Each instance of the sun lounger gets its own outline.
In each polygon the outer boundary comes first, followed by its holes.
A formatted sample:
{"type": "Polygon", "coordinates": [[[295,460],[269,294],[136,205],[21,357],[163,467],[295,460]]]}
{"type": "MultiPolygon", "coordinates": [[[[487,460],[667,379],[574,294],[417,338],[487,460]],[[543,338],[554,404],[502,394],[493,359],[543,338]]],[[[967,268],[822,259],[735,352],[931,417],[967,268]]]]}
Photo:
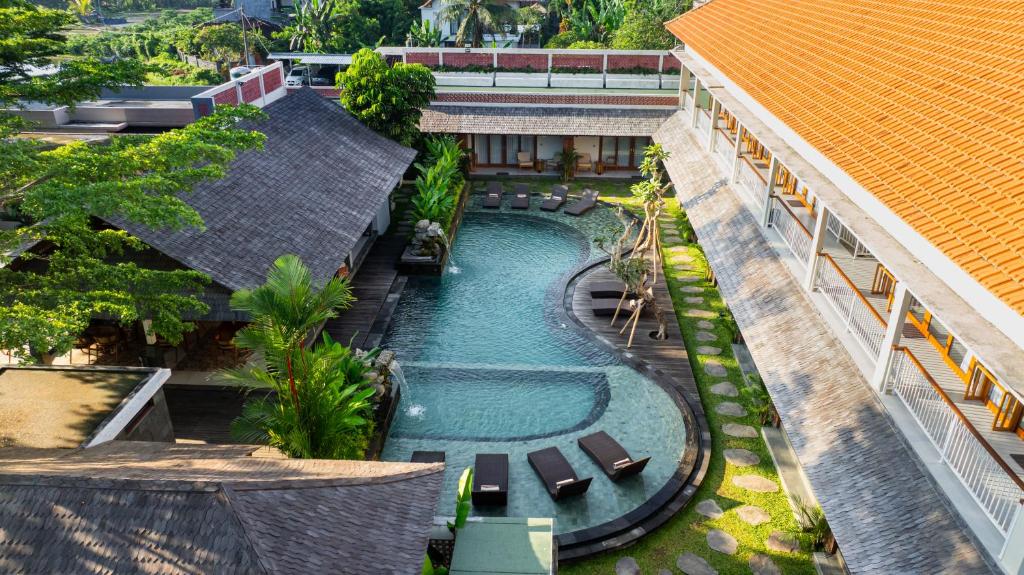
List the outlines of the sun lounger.
{"type": "Polygon", "coordinates": [[[488,208],[500,208],[503,191],[501,183],[493,181],[492,182],[488,182],[486,194],[483,201],[483,207],[488,208]]]}
{"type": "Polygon", "coordinates": [[[599,196],[599,192],[588,189],[585,189],[582,198],[578,201],[566,207],[564,213],[575,216],[580,216],[586,213],[596,205],[599,196]]]}
{"type": "Polygon", "coordinates": [[[647,457],[634,461],[626,450],[613,438],[604,431],[600,431],[578,439],[578,445],[585,452],[597,463],[612,481],[617,481],[623,478],[641,473],[651,458],[647,457]]]}
{"type": "Polygon", "coordinates": [[[530,205],[530,194],[529,187],[525,184],[520,183],[515,185],[514,196],[511,203],[511,207],[514,209],[529,209],[530,205]]]}
{"type": "MultiPolygon", "coordinates": [[[[621,298],[626,287],[623,282],[616,280],[610,280],[606,281],[596,281],[590,284],[590,294],[592,298],[601,299],[613,298],[617,299],[621,298]]],[[[627,298],[635,298],[635,294],[629,293],[627,298]]]]}
{"type": "Polygon", "coordinates": [[[508,487],[509,489],[508,474],[509,467],[507,454],[477,454],[475,460],[471,498],[474,505],[507,506],[508,487]]]}
{"type": "Polygon", "coordinates": [[[566,201],[568,194],[568,188],[563,185],[554,185],[552,187],[550,197],[543,202],[540,207],[541,210],[554,212],[558,210],[566,201]]]}
{"type": "Polygon", "coordinates": [[[529,462],[544,484],[550,496],[555,500],[570,496],[584,494],[588,489],[593,478],[579,479],[572,467],[557,447],[551,447],[527,454],[529,462]]]}
{"type": "Polygon", "coordinates": [[[413,452],[410,461],[414,463],[444,463],[446,458],[446,453],[443,451],[420,451],[418,450],[413,452]]]}
{"type": "MultiPolygon", "coordinates": [[[[615,311],[619,304],[621,296],[621,293],[619,297],[609,298],[591,298],[591,305],[592,313],[598,317],[612,317],[615,313],[615,311]]],[[[620,318],[624,314],[629,314],[633,311],[631,300],[628,299],[622,303],[622,307],[620,313],[620,318]]]]}

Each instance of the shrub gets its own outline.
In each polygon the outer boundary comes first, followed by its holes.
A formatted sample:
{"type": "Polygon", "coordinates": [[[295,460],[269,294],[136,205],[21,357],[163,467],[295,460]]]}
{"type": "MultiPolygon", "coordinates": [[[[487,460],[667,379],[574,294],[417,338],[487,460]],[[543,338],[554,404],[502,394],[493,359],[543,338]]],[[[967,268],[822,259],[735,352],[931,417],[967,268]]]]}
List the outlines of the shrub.
{"type": "Polygon", "coordinates": [[[567,48],[572,44],[580,40],[577,34],[573,31],[565,31],[567,32],[562,32],[551,37],[545,45],[545,48],[552,49],[563,49],[567,48]]]}
{"type": "Polygon", "coordinates": [[[574,42],[567,46],[568,49],[577,49],[581,50],[586,49],[602,49],[607,47],[600,42],[589,40],[579,40],[574,42]]]}
{"type": "Polygon", "coordinates": [[[452,136],[440,136],[426,140],[425,163],[417,163],[415,167],[420,172],[415,181],[416,193],[411,200],[413,207],[413,217],[415,221],[426,220],[439,223],[447,233],[454,217],[460,195],[464,184],[463,165],[464,154],[458,142],[452,136]]]}

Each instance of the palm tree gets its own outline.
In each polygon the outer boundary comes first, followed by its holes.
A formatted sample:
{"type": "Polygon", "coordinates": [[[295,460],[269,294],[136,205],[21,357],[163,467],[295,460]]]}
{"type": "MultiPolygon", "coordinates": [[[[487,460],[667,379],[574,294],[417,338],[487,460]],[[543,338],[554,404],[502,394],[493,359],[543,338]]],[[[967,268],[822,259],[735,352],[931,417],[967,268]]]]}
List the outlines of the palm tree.
{"type": "Polygon", "coordinates": [[[441,20],[447,22],[461,22],[456,35],[456,44],[465,45],[471,39],[471,47],[482,47],[485,29],[492,32],[504,32],[507,27],[515,25],[516,21],[514,10],[497,0],[449,0],[438,16],[441,20]]]}
{"type": "Polygon", "coordinates": [[[295,12],[293,25],[285,31],[290,33],[289,49],[294,51],[319,52],[325,49],[332,36],[335,23],[337,19],[336,6],[336,0],[304,0],[294,5],[295,12]]]}

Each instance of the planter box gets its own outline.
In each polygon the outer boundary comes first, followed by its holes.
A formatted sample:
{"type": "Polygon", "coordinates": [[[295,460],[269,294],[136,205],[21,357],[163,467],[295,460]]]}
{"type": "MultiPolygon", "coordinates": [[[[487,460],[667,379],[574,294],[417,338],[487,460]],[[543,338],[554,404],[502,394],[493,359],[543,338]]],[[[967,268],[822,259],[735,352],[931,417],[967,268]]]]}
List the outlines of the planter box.
{"type": "Polygon", "coordinates": [[[550,78],[550,86],[553,88],[604,88],[604,74],[575,74],[553,73],[550,78]]]}
{"type": "Polygon", "coordinates": [[[454,72],[434,72],[437,86],[457,86],[480,87],[490,87],[494,85],[494,73],[454,72]]]}
{"type": "Polygon", "coordinates": [[[495,75],[494,85],[498,87],[539,87],[541,88],[548,87],[548,76],[547,72],[535,73],[497,72],[495,75]]]}
{"type": "Polygon", "coordinates": [[[606,88],[631,89],[660,89],[660,84],[659,75],[655,74],[650,75],[616,74],[606,74],[606,88]]]}
{"type": "Polygon", "coordinates": [[[664,75],[664,74],[660,76],[661,82],[661,89],[666,90],[678,90],[680,83],[680,75],[664,75]]]}

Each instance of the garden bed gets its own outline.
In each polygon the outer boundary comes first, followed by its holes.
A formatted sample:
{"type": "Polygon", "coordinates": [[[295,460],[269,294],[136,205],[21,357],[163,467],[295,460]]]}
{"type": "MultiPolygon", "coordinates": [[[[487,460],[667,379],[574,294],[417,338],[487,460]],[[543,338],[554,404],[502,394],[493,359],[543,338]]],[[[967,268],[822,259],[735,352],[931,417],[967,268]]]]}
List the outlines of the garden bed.
{"type": "Polygon", "coordinates": [[[549,80],[547,72],[520,73],[514,72],[496,72],[494,80],[494,85],[498,87],[548,87],[549,80]]]}

